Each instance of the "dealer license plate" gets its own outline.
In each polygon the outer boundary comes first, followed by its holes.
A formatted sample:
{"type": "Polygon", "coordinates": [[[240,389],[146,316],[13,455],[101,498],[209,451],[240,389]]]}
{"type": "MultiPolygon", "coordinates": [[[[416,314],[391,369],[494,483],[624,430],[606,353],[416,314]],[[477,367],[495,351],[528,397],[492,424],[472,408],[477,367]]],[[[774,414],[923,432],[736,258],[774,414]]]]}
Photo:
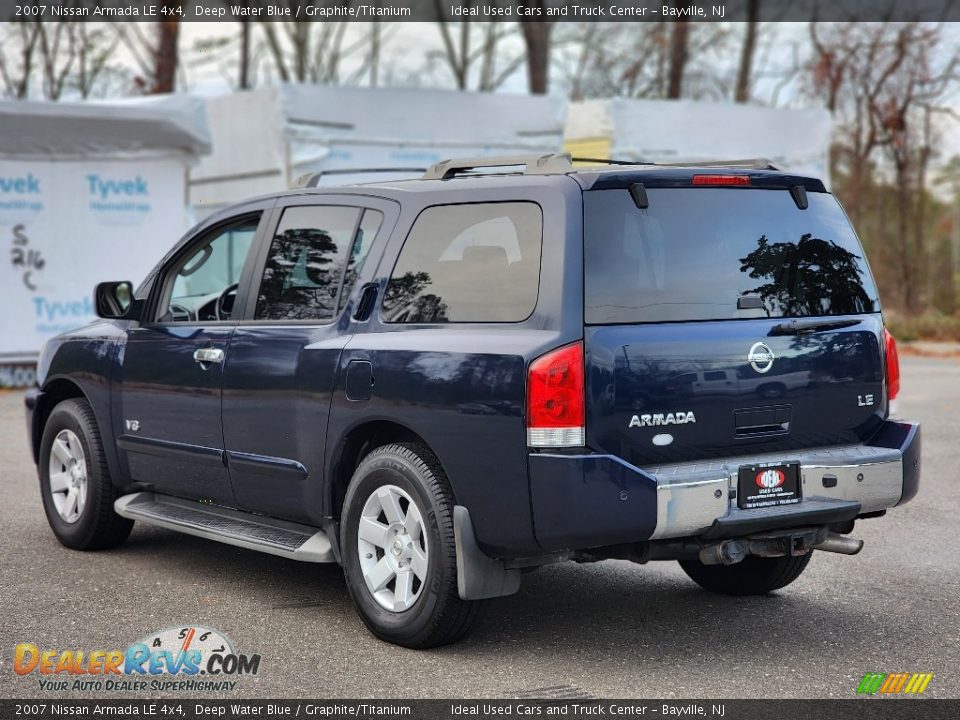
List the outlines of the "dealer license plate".
{"type": "Polygon", "coordinates": [[[740,508],[749,509],[778,506],[799,503],[801,498],[799,463],[763,463],[765,464],[747,465],[739,467],[738,486],[738,504],[740,508]]]}

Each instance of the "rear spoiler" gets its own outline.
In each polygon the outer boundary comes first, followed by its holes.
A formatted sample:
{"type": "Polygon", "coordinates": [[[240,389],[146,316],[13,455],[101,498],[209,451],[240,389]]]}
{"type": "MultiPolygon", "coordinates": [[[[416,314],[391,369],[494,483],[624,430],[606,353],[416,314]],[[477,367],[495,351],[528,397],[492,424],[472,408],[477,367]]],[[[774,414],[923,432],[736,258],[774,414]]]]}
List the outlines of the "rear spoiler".
{"type": "Polygon", "coordinates": [[[827,193],[822,180],[766,169],[741,168],[727,165],[722,166],[682,167],[660,166],[625,172],[581,173],[579,177],[585,190],[627,189],[640,182],[646,189],[659,188],[690,188],[713,187],[720,185],[746,189],[764,189],[793,191],[798,185],[806,192],[827,193]],[[742,183],[705,183],[698,180],[704,177],[716,177],[721,175],[742,178],[742,183]]]}

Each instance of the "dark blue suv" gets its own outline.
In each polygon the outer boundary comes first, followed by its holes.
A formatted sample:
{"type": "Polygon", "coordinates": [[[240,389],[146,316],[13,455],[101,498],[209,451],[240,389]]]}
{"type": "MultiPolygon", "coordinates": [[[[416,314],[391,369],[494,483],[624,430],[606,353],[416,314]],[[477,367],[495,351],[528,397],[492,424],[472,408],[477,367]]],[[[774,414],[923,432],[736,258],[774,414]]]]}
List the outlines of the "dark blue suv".
{"type": "Polygon", "coordinates": [[[877,517],[916,495],[919,477],[920,426],[889,419],[900,381],[895,342],[884,328],[877,292],[858,240],[839,204],[820,182],[756,163],[688,167],[626,165],[575,168],[565,155],[444,161],[416,180],[324,189],[304,187],[224,209],[191,230],[135,291],[127,282],[100,284],[94,298],[101,320],[48,342],[38,364],[39,385],[27,395],[28,425],[48,522],[64,546],[88,550],[117,546],[140,521],[295,560],[340,563],[361,618],[377,636],[417,649],[454,641],[469,631],[482,600],[514,593],[523,570],[566,559],[677,560],[692,579],[708,590],[732,594],[769,593],[797,579],[816,550],[855,554],[863,544],[850,536],[857,519],[877,517]]]}

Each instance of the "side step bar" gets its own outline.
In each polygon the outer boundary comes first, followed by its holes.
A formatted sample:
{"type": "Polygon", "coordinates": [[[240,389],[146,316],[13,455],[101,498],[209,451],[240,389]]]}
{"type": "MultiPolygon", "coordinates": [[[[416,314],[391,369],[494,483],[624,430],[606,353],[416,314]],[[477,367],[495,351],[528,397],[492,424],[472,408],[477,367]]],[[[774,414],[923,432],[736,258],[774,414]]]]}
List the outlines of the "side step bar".
{"type": "Polygon", "coordinates": [[[139,492],[119,498],[113,506],[117,514],[129,519],[163,527],[199,537],[299,561],[319,563],[336,562],[331,543],[325,532],[320,529],[217,506],[146,492],[139,492]]]}

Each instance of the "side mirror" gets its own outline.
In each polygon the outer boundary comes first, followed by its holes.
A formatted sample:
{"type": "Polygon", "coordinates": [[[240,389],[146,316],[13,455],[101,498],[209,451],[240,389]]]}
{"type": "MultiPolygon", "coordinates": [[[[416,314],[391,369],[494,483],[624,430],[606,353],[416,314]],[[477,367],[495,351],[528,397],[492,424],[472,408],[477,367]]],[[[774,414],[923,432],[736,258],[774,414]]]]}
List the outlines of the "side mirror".
{"type": "Polygon", "coordinates": [[[138,320],[142,303],[134,298],[134,288],[128,280],[118,282],[105,282],[97,284],[94,294],[94,302],[97,315],[102,318],[113,319],[138,320]]]}

